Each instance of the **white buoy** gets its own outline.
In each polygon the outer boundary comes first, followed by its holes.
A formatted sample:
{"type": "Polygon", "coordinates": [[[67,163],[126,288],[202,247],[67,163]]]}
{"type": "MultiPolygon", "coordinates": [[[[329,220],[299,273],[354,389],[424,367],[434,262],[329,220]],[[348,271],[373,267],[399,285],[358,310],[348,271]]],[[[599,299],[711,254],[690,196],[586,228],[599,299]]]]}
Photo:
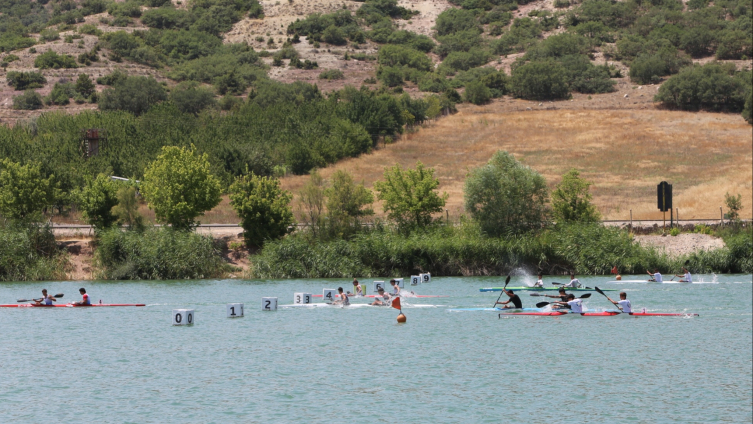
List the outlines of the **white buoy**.
{"type": "Polygon", "coordinates": [[[422,279],[422,277],[418,275],[413,275],[410,277],[411,285],[413,285],[414,286],[420,284],[422,279]]]}
{"type": "Polygon", "coordinates": [[[172,324],[177,326],[184,325],[194,325],[194,309],[177,309],[172,311],[172,324]]]}
{"type": "Polygon", "coordinates": [[[335,301],[338,294],[338,291],[335,289],[323,289],[323,298],[325,302],[331,302],[335,301]]]}
{"type": "Polygon", "coordinates": [[[404,279],[402,278],[394,278],[399,288],[404,288],[404,279]]]}
{"type": "Polygon", "coordinates": [[[312,295],[309,293],[295,293],[294,296],[294,304],[310,304],[311,302],[312,295]]]}
{"type": "Polygon", "coordinates": [[[383,281],[374,281],[373,283],[373,287],[374,293],[377,293],[378,292],[380,288],[384,290],[386,290],[385,287],[385,282],[383,281]]]}
{"type": "Polygon", "coordinates": [[[421,281],[423,284],[430,283],[431,281],[431,274],[429,273],[425,273],[421,274],[421,281]]]}
{"type": "Polygon", "coordinates": [[[272,311],[277,310],[278,298],[276,297],[263,297],[262,300],[262,310],[265,311],[272,311]]]}
{"type": "Polygon", "coordinates": [[[231,318],[242,317],[244,316],[244,305],[241,303],[230,303],[226,305],[227,318],[231,318]]]}

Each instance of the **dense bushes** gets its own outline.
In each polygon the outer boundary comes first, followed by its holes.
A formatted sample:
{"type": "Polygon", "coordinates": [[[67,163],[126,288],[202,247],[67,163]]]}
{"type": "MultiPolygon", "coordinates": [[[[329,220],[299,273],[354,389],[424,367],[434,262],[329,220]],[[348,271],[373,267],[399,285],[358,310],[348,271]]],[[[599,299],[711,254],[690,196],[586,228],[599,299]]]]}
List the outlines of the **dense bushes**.
{"type": "Polygon", "coordinates": [[[131,231],[124,232],[119,229],[105,231],[100,234],[95,260],[100,268],[102,278],[119,280],[132,279],[191,279],[219,277],[229,269],[221,258],[220,248],[210,236],[203,236],[190,232],[178,231],[167,228],[158,229],[154,228],[143,232],[131,231]]]}
{"type": "Polygon", "coordinates": [[[36,57],[34,61],[34,66],[41,69],[77,68],[75,60],[71,55],[59,55],[55,52],[50,50],[36,57]]]}
{"type": "Polygon", "coordinates": [[[727,64],[710,63],[703,66],[695,66],[686,68],[678,74],[668,79],[660,88],[655,99],[670,107],[688,110],[706,109],[739,112],[743,110],[745,104],[751,98],[751,71],[736,72],[733,64],[727,64]]]}
{"type": "Polygon", "coordinates": [[[51,227],[34,225],[26,226],[4,225],[0,223],[0,281],[62,280],[66,278],[65,273],[67,262],[66,258],[62,252],[58,250],[51,227]]]}
{"type": "Polygon", "coordinates": [[[153,77],[129,77],[118,82],[111,88],[104,90],[99,97],[99,108],[104,111],[111,110],[120,110],[127,111],[136,115],[140,115],[144,113],[152,106],[157,103],[167,99],[167,95],[163,87],[153,77]]]}
{"type": "Polygon", "coordinates": [[[533,61],[517,67],[512,71],[512,92],[517,97],[533,100],[548,100],[565,99],[570,96],[570,92],[567,82],[567,74],[565,68],[557,62],[553,61],[533,61]]]}
{"type": "Polygon", "coordinates": [[[33,90],[30,89],[25,91],[22,95],[17,96],[13,98],[13,109],[20,110],[32,110],[41,109],[43,106],[43,101],[41,96],[33,90]]]}
{"type": "Polygon", "coordinates": [[[47,82],[43,75],[38,72],[25,72],[9,71],[6,76],[7,81],[9,86],[11,86],[16,90],[20,91],[29,89],[40,88],[47,82]]]}

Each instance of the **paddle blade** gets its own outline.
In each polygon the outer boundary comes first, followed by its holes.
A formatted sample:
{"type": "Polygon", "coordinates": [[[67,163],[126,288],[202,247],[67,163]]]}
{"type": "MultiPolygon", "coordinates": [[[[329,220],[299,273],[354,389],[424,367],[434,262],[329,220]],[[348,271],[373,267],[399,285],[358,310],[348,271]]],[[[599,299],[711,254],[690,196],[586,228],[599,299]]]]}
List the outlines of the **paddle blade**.
{"type": "Polygon", "coordinates": [[[64,294],[60,293],[53,296],[56,298],[60,298],[64,297],[64,294]]]}
{"type": "Polygon", "coordinates": [[[535,293],[531,293],[530,296],[546,296],[543,294],[535,293]]]}
{"type": "Polygon", "coordinates": [[[32,300],[28,299],[19,299],[16,301],[20,303],[25,302],[29,302],[32,300]]]}
{"type": "Polygon", "coordinates": [[[508,275],[505,281],[505,287],[504,285],[505,289],[509,283],[511,279],[511,277],[512,276],[508,275]]]}
{"type": "Polygon", "coordinates": [[[596,289],[594,290],[598,292],[598,293],[603,295],[606,296],[602,290],[597,287],[593,288],[596,289]]]}
{"type": "Polygon", "coordinates": [[[563,285],[563,283],[552,282],[551,284],[554,285],[563,285]]]}
{"type": "Polygon", "coordinates": [[[550,304],[549,302],[540,302],[536,304],[536,306],[537,308],[541,308],[550,304]]]}
{"type": "Polygon", "coordinates": [[[400,299],[401,298],[397,297],[392,300],[392,304],[391,306],[396,309],[401,310],[401,304],[400,299]]]}
{"type": "Polygon", "coordinates": [[[581,296],[579,297],[582,299],[586,299],[591,297],[591,293],[587,293],[581,296]]]}

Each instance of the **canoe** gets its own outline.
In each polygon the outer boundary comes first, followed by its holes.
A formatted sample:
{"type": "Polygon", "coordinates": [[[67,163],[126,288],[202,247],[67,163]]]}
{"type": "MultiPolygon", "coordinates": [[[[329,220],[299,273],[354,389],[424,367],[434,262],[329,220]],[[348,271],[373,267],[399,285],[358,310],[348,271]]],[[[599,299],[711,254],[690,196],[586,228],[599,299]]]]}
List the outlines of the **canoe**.
{"type": "Polygon", "coordinates": [[[573,316],[596,317],[618,316],[619,315],[627,317],[633,316],[637,317],[646,316],[672,316],[676,317],[681,316],[699,316],[698,314],[692,313],[658,313],[642,312],[624,313],[617,311],[602,311],[590,312],[576,313],[561,311],[548,311],[546,312],[524,312],[500,313],[499,316],[514,316],[518,315],[527,316],[561,316],[566,315],[573,316]]]}
{"type": "Polygon", "coordinates": [[[68,304],[48,305],[40,305],[25,303],[19,304],[0,304],[0,307],[13,308],[34,308],[75,307],[85,307],[83,308],[92,307],[134,307],[145,306],[145,304],[101,304],[81,305],[77,305],[69,303],[68,304]]]}
{"type": "MultiPolygon", "coordinates": [[[[448,297],[450,296],[444,295],[411,295],[407,294],[405,295],[401,295],[401,297],[408,298],[443,298],[448,297]]],[[[371,298],[375,298],[380,296],[378,295],[372,295],[358,296],[350,294],[349,297],[354,298],[360,297],[371,298]]],[[[316,294],[311,296],[315,297],[323,297],[323,295],[319,294],[316,294]]],[[[336,295],[337,298],[341,295],[336,295]]],[[[390,296],[394,296],[391,293],[390,296]]]]}
{"type": "MultiPolygon", "coordinates": [[[[558,291],[560,287],[507,287],[507,290],[518,291],[558,291]]],[[[492,287],[490,288],[481,288],[479,292],[496,292],[504,290],[502,287],[492,287]]],[[[565,288],[566,291],[596,291],[592,288],[587,288],[584,287],[580,288],[565,288]]],[[[617,291],[620,289],[600,289],[603,291],[617,291]]]]}
{"type": "Polygon", "coordinates": [[[542,310],[539,308],[507,308],[509,309],[499,308],[478,307],[476,308],[460,308],[448,309],[448,311],[455,312],[478,311],[485,311],[506,312],[536,312],[542,310]]]}

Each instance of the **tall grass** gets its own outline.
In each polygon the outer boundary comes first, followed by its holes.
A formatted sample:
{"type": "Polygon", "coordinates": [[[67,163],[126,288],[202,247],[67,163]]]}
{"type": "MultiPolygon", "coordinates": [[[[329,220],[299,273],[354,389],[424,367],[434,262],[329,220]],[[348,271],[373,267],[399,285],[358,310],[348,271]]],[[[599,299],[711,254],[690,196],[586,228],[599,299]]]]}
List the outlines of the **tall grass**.
{"type": "Polygon", "coordinates": [[[728,247],[710,252],[701,252],[688,256],[672,257],[663,252],[641,246],[626,232],[620,229],[585,224],[556,226],[539,232],[508,238],[493,238],[484,236],[474,224],[467,223],[457,227],[436,227],[404,236],[388,228],[380,228],[358,235],[350,241],[318,241],[298,235],[266,244],[264,249],[252,259],[251,276],[262,278],[333,278],[408,275],[429,271],[434,275],[454,276],[487,275],[503,275],[520,266],[550,274],[563,274],[571,271],[583,275],[606,275],[616,265],[622,274],[640,273],[656,268],[665,273],[678,273],[686,262],[693,272],[751,272],[751,257],[753,253],[753,242],[749,237],[735,236],[730,239],[728,247]]]}
{"type": "Polygon", "coordinates": [[[210,236],[204,236],[189,232],[176,231],[169,228],[152,228],[143,232],[129,231],[124,232],[117,229],[109,230],[101,233],[95,257],[101,278],[121,280],[132,279],[195,279],[221,277],[230,267],[223,261],[220,248],[210,236]]]}
{"type": "Polygon", "coordinates": [[[67,261],[67,255],[57,247],[54,237],[50,227],[33,225],[27,226],[17,226],[11,225],[7,226],[0,224],[0,281],[27,281],[64,279],[66,275],[67,261]]]}

